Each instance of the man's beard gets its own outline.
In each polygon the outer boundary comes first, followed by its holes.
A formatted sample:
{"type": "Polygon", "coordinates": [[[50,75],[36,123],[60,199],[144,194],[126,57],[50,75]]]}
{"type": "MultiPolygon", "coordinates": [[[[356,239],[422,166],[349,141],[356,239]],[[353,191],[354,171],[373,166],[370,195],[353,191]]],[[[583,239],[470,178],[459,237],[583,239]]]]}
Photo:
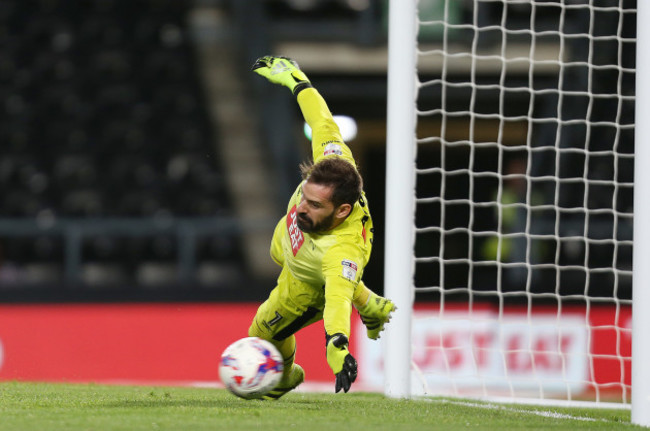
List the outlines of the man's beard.
{"type": "Polygon", "coordinates": [[[297,217],[297,225],[300,230],[305,233],[319,233],[324,232],[330,230],[333,224],[334,220],[334,210],[332,213],[319,222],[315,224],[313,222],[306,214],[299,213],[297,217]]]}

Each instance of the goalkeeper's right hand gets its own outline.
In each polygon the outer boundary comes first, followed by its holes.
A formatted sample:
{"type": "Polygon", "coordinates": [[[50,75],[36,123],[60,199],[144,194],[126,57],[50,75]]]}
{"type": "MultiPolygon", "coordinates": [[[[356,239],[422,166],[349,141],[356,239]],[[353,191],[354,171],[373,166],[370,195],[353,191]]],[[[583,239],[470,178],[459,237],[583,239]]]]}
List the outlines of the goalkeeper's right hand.
{"type": "Polygon", "coordinates": [[[294,60],[284,57],[265,56],[256,60],[251,69],[253,71],[269,80],[270,82],[288,87],[294,94],[305,88],[311,87],[311,83],[307,77],[300,69],[298,65],[294,60]]]}
{"type": "Polygon", "coordinates": [[[348,349],[348,339],[343,333],[338,333],[331,336],[327,336],[327,344],[326,351],[327,361],[329,365],[336,377],[335,392],[337,393],[342,389],[348,393],[352,383],[356,380],[357,374],[357,361],[350,353],[348,349]]]}

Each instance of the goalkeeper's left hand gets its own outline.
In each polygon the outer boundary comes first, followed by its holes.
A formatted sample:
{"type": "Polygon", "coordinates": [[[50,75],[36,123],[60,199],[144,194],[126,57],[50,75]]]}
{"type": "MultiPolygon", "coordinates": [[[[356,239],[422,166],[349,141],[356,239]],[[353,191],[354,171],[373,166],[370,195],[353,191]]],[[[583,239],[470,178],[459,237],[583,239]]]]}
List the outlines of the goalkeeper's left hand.
{"type": "Polygon", "coordinates": [[[311,87],[311,83],[307,77],[300,69],[298,65],[294,60],[284,57],[265,56],[256,60],[252,67],[252,71],[266,78],[273,83],[282,85],[287,87],[295,94],[301,89],[311,87]]]}
{"type": "Polygon", "coordinates": [[[366,326],[368,338],[375,340],[380,338],[380,333],[384,330],[384,326],[390,321],[392,314],[397,308],[391,300],[380,296],[373,292],[372,291],[366,303],[362,307],[358,307],[359,314],[364,325],[366,326]]]}
{"type": "Polygon", "coordinates": [[[357,376],[357,360],[349,353],[348,346],[348,339],[344,334],[338,333],[328,337],[327,342],[327,361],[330,367],[336,376],[335,391],[337,393],[342,389],[347,393],[357,376]]]}

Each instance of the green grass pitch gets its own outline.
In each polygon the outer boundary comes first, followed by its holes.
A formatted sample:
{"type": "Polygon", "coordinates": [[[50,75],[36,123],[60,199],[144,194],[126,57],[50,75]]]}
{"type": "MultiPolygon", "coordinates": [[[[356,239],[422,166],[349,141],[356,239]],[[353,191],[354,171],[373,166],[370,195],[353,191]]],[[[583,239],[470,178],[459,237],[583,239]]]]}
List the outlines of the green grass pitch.
{"type": "Polygon", "coordinates": [[[333,394],[291,393],[277,401],[247,401],[239,399],[221,389],[174,387],[111,386],[90,384],[56,384],[5,382],[0,384],[0,430],[25,431],[43,430],[88,431],[122,430],[126,431],[147,430],[306,430],[313,431],[450,430],[469,429],[492,430],[524,430],[543,429],[566,430],[612,430],[641,428],[630,425],[630,410],[584,409],[492,404],[466,400],[435,398],[424,400],[393,400],[379,394],[363,393],[333,394]]]}

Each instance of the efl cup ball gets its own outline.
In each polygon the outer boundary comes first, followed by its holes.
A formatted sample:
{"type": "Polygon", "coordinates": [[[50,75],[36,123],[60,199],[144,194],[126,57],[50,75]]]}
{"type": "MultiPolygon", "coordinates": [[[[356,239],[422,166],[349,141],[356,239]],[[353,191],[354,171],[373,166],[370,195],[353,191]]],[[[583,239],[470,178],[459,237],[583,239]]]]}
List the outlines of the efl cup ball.
{"type": "Polygon", "coordinates": [[[283,358],[274,345],[267,341],[256,337],[247,337],[236,341],[225,349],[221,357],[219,372],[221,380],[227,389],[236,396],[246,399],[260,398],[274,388],[281,379],[283,371],[283,358]]]}

